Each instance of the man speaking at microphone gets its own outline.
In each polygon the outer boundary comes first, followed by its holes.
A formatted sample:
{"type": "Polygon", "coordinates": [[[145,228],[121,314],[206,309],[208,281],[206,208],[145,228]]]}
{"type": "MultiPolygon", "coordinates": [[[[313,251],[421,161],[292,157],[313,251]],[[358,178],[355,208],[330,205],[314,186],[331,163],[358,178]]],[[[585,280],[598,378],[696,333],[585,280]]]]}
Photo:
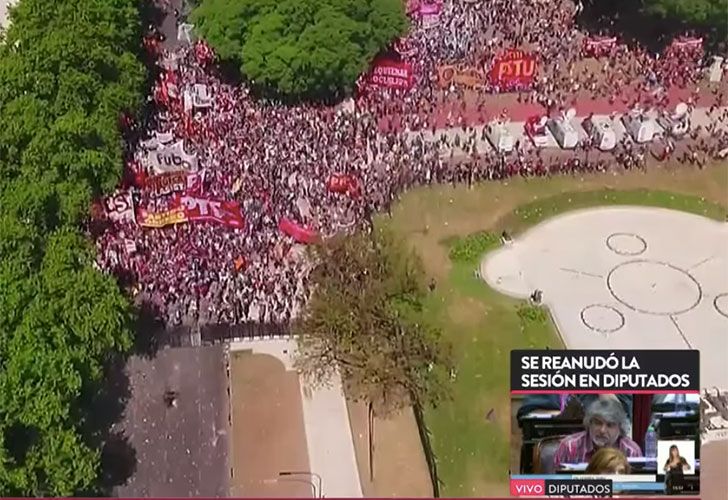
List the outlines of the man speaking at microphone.
{"type": "Polygon", "coordinates": [[[622,451],[626,457],[642,457],[642,452],[638,444],[627,436],[630,425],[628,417],[623,406],[615,396],[602,395],[587,406],[584,418],[584,424],[585,430],[565,437],[561,442],[554,455],[554,470],[559,470],[563,464],[587,463],[595,452],[602,448],[616,448],[622,451]]]}

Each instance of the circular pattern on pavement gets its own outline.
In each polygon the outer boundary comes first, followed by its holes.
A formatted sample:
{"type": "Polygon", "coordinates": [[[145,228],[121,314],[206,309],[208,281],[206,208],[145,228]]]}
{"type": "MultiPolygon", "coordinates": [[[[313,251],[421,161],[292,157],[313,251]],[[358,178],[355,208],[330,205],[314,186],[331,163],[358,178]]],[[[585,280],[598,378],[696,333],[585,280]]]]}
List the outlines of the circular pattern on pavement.
{"type": "Polygon", "coordinates": [[[643,254],[647,248],[647,244],[646,240],[637,234],[629,233],[613,233],[607,237],[606,242],[607,247],[616,254],[623,256],[635,256],[643,254]]]}
{"type": "Polygon", "coordinates": [[[714,307],[719,314],[727,318],[728,318],[728,293],[721,293],[715,297],[713,303],[714,307]]]}
{"type": "Polygon", "coordinates": [[[619,265],[612,269],[607,277],[607,287],[614,298],[622,304],[637,312],[654,315],[678,315],[689,311],[697,306],[702,298],[702,288],[696,279],[686,271],[668,263],[648,260],[633,260],[619,265]]]}
{"type": "Polygon", "coordinates": [[[583,308],[580,315],[583,323],[590,329],[596,332],[604,334],[611,334],[621,329],[625,323],[625,316],[618,310],[611,306],[599,304],[593,304],[583,308]]]}

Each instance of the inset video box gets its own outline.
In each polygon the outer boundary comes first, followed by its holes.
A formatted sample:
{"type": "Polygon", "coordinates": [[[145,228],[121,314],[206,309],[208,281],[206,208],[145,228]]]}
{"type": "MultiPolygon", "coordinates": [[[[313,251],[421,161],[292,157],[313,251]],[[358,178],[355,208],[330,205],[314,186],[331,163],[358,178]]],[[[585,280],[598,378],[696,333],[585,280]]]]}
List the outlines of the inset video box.
{"type": "Polygon", "coordinates": [[[511,455],[510,495],[520,497],[595,497],[679,495],[694,496],[700,494],[701,406],[699,387],[699,352],[686,350],[575,351],[567,350],[518,350],[511,353],[511,437],[512,447],[521,451],[511,455]]]}
{"type": "Polygon", "coordinates": [[[669,393],[698,394],[700,389],[699,376],[699,350],[626,350],[604,351],[552,350],[513,350],[511,354],[511,394],[527,394],[594,393],[605,392],[617,394],[650,394],[669,393]]]}

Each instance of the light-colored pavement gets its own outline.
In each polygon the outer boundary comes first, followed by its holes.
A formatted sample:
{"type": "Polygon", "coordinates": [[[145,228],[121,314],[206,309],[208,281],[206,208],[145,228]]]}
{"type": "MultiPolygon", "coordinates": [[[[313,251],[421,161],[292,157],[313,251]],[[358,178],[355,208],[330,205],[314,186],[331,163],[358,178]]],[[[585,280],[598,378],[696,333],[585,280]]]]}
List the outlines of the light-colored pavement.
{"type": "MultiPolygon", "coordinates": [[[[303,403],[303,412],[311,472],[321,476],[322,495],[327,497],[354,498],[362,498],[362,493],[349,419],[340,379],[336,377],[331,383],[329,387],[310,392],[301,383],[301,396],[303,403]]],[[[251,350],[255,353],[268,354],[280,359],[288,370],[293,370],[293,363],[296,346],[295,341],[286,339],[248,340],[230,343],[230,351],[251,350]]]]}
{"type": "Polygon", "coordinates": [[[6,27],[8,7],[13,5],[19,0],[0,0],[0,27],[6,27]]]}
{"type": "Polygon", "coordinates": [[[533,228],[510,244],[484,257],[481,266],[481,274],[490,286],[508,295],[526,297],[536,289],[542,290],[544,303],[549,307],[566,346],[571,349],[698,349],[701,353],[701,388],[728,387],[728,258],[728,224],[687,213],[653,208],[619,207],[583,210],[556,217],[533,228]]]}

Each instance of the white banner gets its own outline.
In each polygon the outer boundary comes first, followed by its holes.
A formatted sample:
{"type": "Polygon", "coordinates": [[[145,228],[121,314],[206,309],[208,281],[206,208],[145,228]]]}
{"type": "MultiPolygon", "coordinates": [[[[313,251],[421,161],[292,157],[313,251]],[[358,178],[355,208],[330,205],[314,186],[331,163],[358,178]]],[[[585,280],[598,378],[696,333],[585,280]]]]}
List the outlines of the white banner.
{"type": "Polygon", "coordinates": [[[188,155],[184,150],[183,141],[181,140],[173,144],[165,146],[155,151],[149,153],[148,159],[156,174],[159,174],[184,170],[189,171],[197,171],[198,167],[197,155],[188,155]]]}
{"type": "Polygon", "coordinates": [[[174,136],[172,132],[162,133],[155,131],[150,139],[141,143],[144,148],[148,150],[157,150],[160,146],[168,144],[174,141],[174,136]]]}
{"type": "Polygon", "coordinates": [[[135,222],[135,218],[132,194],[130,191],[120,191],[108,197],[104,201],[104,205],[108,218],[113,221],[123,221],[127,220],[135,222]]]}
{"type": "Polygon", "coordinates": [[[195,84],[194,87],[192,96],[194,106],[198,108],[208,108],[212,106],[212,98],[209,93],[207,85],[201,84],[195,84]]]}

